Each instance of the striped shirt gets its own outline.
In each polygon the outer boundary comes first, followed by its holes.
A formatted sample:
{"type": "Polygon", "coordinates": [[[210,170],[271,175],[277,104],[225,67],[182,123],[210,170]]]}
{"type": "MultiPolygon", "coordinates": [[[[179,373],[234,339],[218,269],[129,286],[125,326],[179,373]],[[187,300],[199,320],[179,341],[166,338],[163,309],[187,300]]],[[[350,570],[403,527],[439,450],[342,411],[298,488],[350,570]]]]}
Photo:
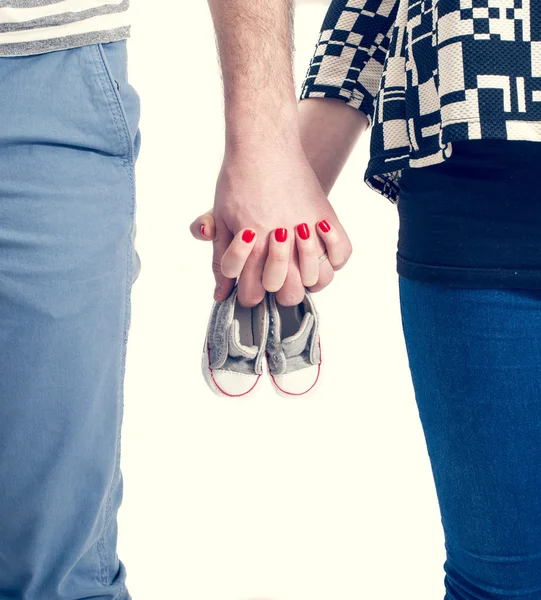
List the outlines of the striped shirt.
{"type": "Polygon", "coordinates": [[[403,169],[420,167],[443,162],[452,154],[452,141],[484,138],[541,141],[541,0],[331,0],[302,88],[300,99],[312,97],[334,97],[367,114],[371,127],[370,158],[364,178],[366,184],[396,205],[399,198],[399,180],[403,169]]]}
{"type": "Polygon", "coordinates": [[[129,0],[0,0],[0,57],[36,54],[96,43],[106,43],[128,38],[130,34],[129,10],[129,0]]]}

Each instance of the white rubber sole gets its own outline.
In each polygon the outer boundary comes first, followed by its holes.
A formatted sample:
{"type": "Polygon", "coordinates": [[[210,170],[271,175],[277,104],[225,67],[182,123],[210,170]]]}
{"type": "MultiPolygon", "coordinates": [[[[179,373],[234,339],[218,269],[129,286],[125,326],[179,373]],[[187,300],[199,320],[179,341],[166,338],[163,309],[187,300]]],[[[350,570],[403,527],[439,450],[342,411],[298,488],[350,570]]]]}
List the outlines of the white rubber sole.
{"type": "Polygon", "coordinates": [[[205,347],[202,354],[201,365],[203,375],[207,385],[216,396],[231,398],[242,398],[253,397],[261,387],[261,381],[262,375],[258,375],[252,388],[245,392],[240,394],[231,394],[219,387],[213,376],[213,371],[209,365],[208,345],[207,338],[205,338],[205,347]]]}
{"type": "MultiPolygon", "coordinates": [[[[321,361],[319,364],[319,369],[317,378],[310,388],[306,391],[301,393],[291,393],[279,387],[271,373],[269,368],[267,366],[268,376],[271,382],[273,388],[276,393],[282,397],[287,398],[305,398],[312,397],[316,392],[321,383],[323,370],[321,361]]],[[[320,345],[320,357],[321,355],[321,343],[320,345]]]]}
{"type": "Polygon", "coordinates": [[[295,398],[308,398],[314,396],[321,382],[321,375],[322,373],[321,362],[319,366],[319,371],[317,379],[313,385],[306,392],[298,393],[290,393],[280,388],[275,381],[272,375],[269,372],[269,377],[271,381],[272,386],[274,390],[279,396],[290,399],[295,398]]]}

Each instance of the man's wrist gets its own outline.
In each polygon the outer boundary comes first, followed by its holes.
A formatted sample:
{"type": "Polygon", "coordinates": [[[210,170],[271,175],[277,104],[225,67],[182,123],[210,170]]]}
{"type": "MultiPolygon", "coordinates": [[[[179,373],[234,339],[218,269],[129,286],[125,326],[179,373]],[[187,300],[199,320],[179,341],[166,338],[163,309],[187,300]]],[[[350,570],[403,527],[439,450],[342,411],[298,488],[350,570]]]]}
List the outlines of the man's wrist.
{"type": "Polygon", "coordinates": [[[297,148],[302,148],[298,110],[296,104],[283,104],[278,109],[267,102],[263,105],[247,107],[237,107],[228,109],[226,114],[225,131],[225,143],[226,149],[249,148],[265,146],[270,147],[274,146],[282,148],[292,147],[297,148]]]}

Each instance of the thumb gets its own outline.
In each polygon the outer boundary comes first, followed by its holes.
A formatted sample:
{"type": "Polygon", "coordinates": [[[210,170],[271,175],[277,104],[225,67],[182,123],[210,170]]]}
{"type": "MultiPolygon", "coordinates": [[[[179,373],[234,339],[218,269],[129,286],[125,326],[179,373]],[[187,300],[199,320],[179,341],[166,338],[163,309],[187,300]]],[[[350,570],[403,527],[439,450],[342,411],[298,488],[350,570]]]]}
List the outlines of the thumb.
{"type": "Polygon", "coordinates": [[[215,223],[215,233],[213,241],[213,251],[212,268],[216,283],[214,294],[214,299],[220,302],[225,300],[230,294],[236,282],[236,278],[227,278],[222,272],[221,262],[224,254],[234,237],[227,227],[224,221],[219,216],[215,223]]]}
{"type": "Polygon", "coordinates": [[[208,241],[214,239],[215,233],[215,221],[213,215],[213,211],[212,209],[197,217],[190,225],[190,231],[193,237],[196,239],[208,241]]]}

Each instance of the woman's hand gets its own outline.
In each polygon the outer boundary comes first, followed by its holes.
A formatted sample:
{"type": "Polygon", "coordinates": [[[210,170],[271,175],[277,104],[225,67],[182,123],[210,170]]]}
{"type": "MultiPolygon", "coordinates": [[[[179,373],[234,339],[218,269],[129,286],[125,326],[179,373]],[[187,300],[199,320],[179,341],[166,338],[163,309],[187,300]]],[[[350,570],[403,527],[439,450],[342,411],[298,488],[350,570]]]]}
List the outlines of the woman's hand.
{"type": "Polygon", "coordinates": [[[272,288],[275,278],[286,277],[276,293],[278,302],[283,305],[295,305],[303,300],[305,286],[321,290],[332,280],[335,268],[341,268],[351,254],[351,244],[307,159],[302,147],[289,144],[284,148],[266,147],[258,143],[257,148],[241,146],[227,149],[218,179],[213,210],[215,235],[214,240],[213,270],[218,286],[214,298],[223,301],[229,294],[236,280],[223,276],[222,259],[233,238],[247,227],[255,232],[254,246],[245,261],[238,283],[240,303],[245,306],[253,306],[261,301],[266,291],[265,284],[270,278],[272,288]],[[323,219],[330,223],[337,243],[333,253],[334,266],[328,261],[318,263],[325,250],[323,239],[316,233],[316,224],[323,219]],[[270,234],[276,229],[285,229],[288,233],[285,241],[279,241],[270,234]],[[287,264],[280,267],[275,263],[284,260],[287,249],[287,264]]]}
{"type": "MultiPolygon", "coordinates": [[[[295,228],[295,239],[303,285],[314,292],[321,290],[333,279],[334,271],[342,267],[345,262],[341,256],[339,236],[326,220],[321,220],[314,229],[318,234],[326,249],[327,257],[322,262],[316,249],[319,245],[314,242],[314,234],[305,239],[306,228],[303,224],[295,228]],[[327,276],[321,280],[321,273],[327,276]]],[[[269,235],[269,252],[264,268],[262,282],[266,291],[275,292],[281,289],[287,275],[288,260],[290,249],[291,235],[286,228],[277,228],[269,235]]],[[[235,278],[239,276],[254,245],[254,239],[244,233],[250,229],[245,228],[235,236],[221,259],[221,275],[226,278],[235,278]]],[[[189,227],[194,238],[213,242],[216,232],[215,222],[212,208],[194,220],[189,227]]]]}
{"type": "Polygon", "coordinates": [[[304,296],[304,286],[317,293],[333,280],[334,272],[345,265],[352,251],[351,243],[327,197],[360,135],[369,126],[366,115],[337,98],[307,98],[298,103],[301,148],[286,142],[284,148],[266,147],[261,143],[251,148],[241,145],[226,152],[216,187],[215,208],[195,220],[191,226],[192,234],[199,239],[213,240],[213,270],[217,286],[214,299],[225,300],[236,281],[222,272],[222,259],[233,239],[235,243],[224,262],[232,261],[235,267],[225,265],[227,273],[241,272],[239,283],[239,301],[246,306],[254,305],[262,299],[265,289],[274,292],[286,272],[283,284],[277,292],[277,301],[283,305],[298,304],[304,296]],[[256,234],[249,246],[238,245],[246,228],[252,229],[256,234]],[[275,229],[287,231],[286,242],[277,242],[275,229]],[[318,258],[327,250],[328,259],[320,263],[318,258]],[[198,230],[204,224],[206,237],[198,230]],[[287,270],[284,262],[289,251],[287,270]]]}
{"type": "MultiPolygon", "coordinates": [[[[269,255],[266,261],[262,279],[265,290],[275,292],[281,288],[286,278],[290,251],[290,241],[287,229],[279,228],[271,233],[269,244],[269,255]]],[[[226,279],[239,277],[245,265],[246,261],[254,246],[255,234],[250,228],[244,228],[235,236],[229,246],[222,256],[220,267],[221,273],[226,279]]],[[[196,219],[190,226],[190,230],[196,239],[213,241],[216,230],[212,209],[196,219]]]]}

